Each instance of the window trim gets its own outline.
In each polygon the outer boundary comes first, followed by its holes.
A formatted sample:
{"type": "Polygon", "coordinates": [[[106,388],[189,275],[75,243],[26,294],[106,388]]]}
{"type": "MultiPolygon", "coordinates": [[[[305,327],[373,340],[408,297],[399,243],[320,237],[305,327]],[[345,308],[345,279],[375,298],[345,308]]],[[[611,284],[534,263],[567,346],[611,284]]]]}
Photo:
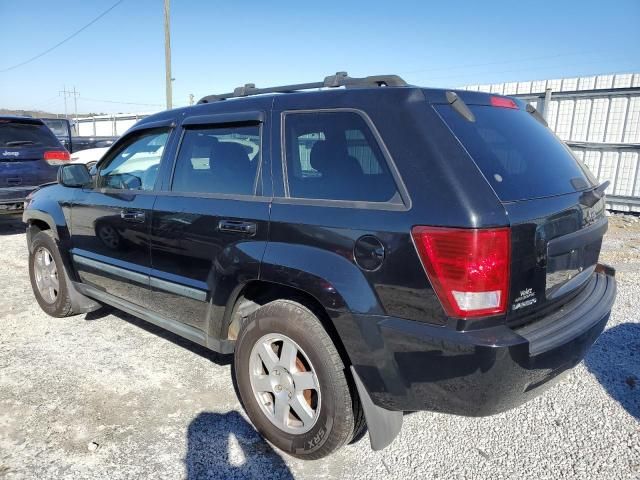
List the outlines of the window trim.
{"type": "Polygon", "coordinates": [[[156,178],[154,186],[151,190],[143,190],[119,189],[110,187],[98,186],[98,182],[100,178],[100,172],[116,157],[128,146],[134,142],[129,143],[130,138],[135,141],[146,134],[155,131],[164,131],[167,135],[167,139],[163,148],[163,152],[160,158],[158,174],[160,172],[160,168],[167,155],[167,147],[170,143],[174,129],[174,123],[154,122],[143,128],[135,128],[122,137],[108,150],[107,155],[100,159],[96,165],[96,172],[93,189],[102,193],[129,192],[137,194],[154,194],[157,192],[158,182],[160,175],[156,178]]]}
{"type": "Polygon", "coordinates": [[[182,122],[182,126],[204,125],[242,124],[258,122],[263,124],[265,116],[264,112],[251,110],[249,111],[245,111],[222,113],[199,115],[192,115],[185,118],[182,122]]]}
{"type": "MultiPolygon", "coordinates": [[[[213,122],[211,121],[182,123],[179,140],[174,153],[173,163],[166,191],[159,192],[166,196],[194,197],[217,199],[244,200],[252,200],[265,201],[265,197],[257,194],[259,184],[262,178],[262,167],[263,161],[264,121],[252,117],[257,113],[261,114],[263,112],[240,112],[240,114],[250,113],[252,118],[231,122],[213,122]],[[173,185],[180,152],[186,132],[189,130],[218,129],[226,129],[253,125],[258,125],[259,140],[258,163],[254,180],[253,190],[253,194],[236,194],[205,192],[179,192],[173,190],[173,185]]],[[[218,115],[206,115],[188,118],[203,120],[218,117],[223,114],[218,115]]]]}
{"type": "Polygon", "coordinates": [[[274,197],[275,203],[333,207],[409,211],[413,205],[405,185],[393,159],[377,128],[366,112],[356,108],[342,107],[335,108],[288,109],[281,112],[280,131],[281,153],[280,158],[284,187],[284,197],[274,197]],[[385,202],[327,199],[315,199],[299,197],[292,197],[290,193],[287,166],[286,133],[286,120],[288,115],[301,114],[308,114],[311,113],[354,113],[360,116],[368,127],[382,154],[396,187],[397,192],[401,198],[401,203],[397,203],[390,200],[385,202]]]}

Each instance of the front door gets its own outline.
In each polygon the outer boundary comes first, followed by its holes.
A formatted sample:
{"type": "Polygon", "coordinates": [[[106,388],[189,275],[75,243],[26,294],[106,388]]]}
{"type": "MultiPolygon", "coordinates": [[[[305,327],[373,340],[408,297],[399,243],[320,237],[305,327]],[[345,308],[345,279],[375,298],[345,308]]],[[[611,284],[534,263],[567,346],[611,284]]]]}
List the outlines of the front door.
{"type": "Polygon", "coordinates": [[[258,278],[260,262],[268,239],[269,199],[264,193],[261,181],[266,148],[262,142],[262,112],[246,112],[242,114],[189,117],[185,119],[172,179],[163,192],[158,192],[153,214],[151,255],[152,259],[151,283],[153,308],[162,316],[180,321],[198,329],[210,337],[217,338],[221,335],[223,311],[232,291],[242,284],[258,278]]]}
{"type": "Polygon", "coordinates": [[[149,284],[150,256],[149,239],[152,209],[155,198],[154,188],[161,160],[170,132],[169,126],[135,131],[120,141],[118,146],[100,164],[92,187],[79,191],[73,202],[71,220],[72,251],[74,264],[82,281],[105,292],[143,307],[149,306],[149,284]]]}

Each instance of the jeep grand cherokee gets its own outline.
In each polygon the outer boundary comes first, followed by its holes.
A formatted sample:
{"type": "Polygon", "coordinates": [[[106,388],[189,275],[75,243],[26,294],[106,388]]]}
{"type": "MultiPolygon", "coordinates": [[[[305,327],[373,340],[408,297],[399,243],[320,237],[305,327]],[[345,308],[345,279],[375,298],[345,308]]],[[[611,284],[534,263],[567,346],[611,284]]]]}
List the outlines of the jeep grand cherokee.
{"type": "Polygon", "coordinates": [[[23,217],[28,226],[29,268],[34,294],[43,310],[53,316],[66,316],[112,305],[220,353],[234,353],[233,374],[242,405],[259,432],[281,449],[300,458],[323,458],[368,429],[373,449],[385,448],[399,432],[404,411],[427,410],[474,417],[501,412],[532,398],[579,361],[604,328],[615,298],[614,270],[597,262],[606,225],[602,185],[598,186],[589,171],[547,127],[536,110],[516,99],[479,92],[441,90],[409,86],[396,75],[355,79],[339,73],[323,82],[263,89],[248,84],[229,94],[207,96],[194,106],[159,113],[142,120],[112,146],[89,176],[84,164],[61,167],[58,184],[42,188],[31,196],[23,217]]]}

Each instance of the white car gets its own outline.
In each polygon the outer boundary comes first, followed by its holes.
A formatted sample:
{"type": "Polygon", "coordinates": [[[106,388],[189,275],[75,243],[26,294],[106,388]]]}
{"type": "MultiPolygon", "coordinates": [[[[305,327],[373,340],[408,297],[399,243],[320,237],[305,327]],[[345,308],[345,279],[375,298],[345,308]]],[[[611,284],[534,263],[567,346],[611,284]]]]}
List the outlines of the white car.
{"type": "Polygon", "coordinates": [[[70,159],[71,163],[82,163],[86,165],[89,169],[98,162],[110,147],[101,147],[95,148],[87,149],[75,152],[71,154],[70,159]]]}

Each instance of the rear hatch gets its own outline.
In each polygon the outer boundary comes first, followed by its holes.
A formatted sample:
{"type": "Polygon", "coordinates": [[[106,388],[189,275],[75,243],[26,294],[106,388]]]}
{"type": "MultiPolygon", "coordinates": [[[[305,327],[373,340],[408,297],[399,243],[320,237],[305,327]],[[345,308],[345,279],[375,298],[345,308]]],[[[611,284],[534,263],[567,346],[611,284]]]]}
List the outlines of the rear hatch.
{"type": "Polygon", "coordinates": [[[507,213],[511,227],[511,268],[507,320],[509,324],[516,325],[529,322],[557,308],[577,294],[592,276],[598,260],[603,236],[607,227],[603,198],[592,174],[553,133],[526,108],[525,104],[508,98],[483,94],[459,92],[458,104],[433,105],[435,109],[457,138],[494,191],[507,213]]]}
{"type": "Polygon", "coordinates": [[[56,180],[57,167],[44,160],[46,152],[64,152],[64,148],[52,132],[40,121],[36,119],[0,119],[0,201],[24,198],[25,192],[31,191],[36,186],[56,180]]]}

